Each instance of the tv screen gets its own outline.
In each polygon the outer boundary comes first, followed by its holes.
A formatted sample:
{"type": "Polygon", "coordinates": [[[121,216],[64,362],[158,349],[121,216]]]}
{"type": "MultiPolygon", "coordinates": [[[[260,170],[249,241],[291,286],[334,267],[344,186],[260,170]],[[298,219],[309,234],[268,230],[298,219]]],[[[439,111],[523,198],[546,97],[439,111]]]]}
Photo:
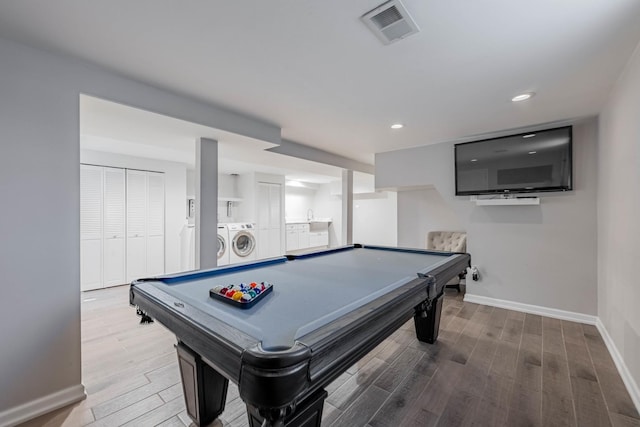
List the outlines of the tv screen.
{"type": "Polygon", "coordinates": [[[572,126],[564,127],[459,144],[455,144],[455,169],[456,195],[504,194],[551,191],[566,191],[572,189],[572,126]]]}

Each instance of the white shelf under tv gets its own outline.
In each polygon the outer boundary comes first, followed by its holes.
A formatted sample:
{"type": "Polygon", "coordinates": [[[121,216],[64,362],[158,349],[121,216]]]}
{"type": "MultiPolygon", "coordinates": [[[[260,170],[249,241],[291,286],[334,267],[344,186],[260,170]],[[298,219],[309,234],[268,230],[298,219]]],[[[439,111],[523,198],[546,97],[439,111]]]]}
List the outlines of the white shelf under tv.
{"type": "Polygon", "coordinates": [[[484,199],[475,199],[476,206],[505,205],[540,205],[540,197],[524,197],[522,198],[506,198],[484,199]]]}

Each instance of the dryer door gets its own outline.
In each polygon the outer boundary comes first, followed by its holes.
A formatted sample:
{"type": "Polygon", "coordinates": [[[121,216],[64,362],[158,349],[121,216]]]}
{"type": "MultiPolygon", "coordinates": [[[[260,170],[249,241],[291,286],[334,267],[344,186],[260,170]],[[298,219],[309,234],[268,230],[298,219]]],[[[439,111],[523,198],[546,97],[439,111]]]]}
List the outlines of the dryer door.
{"type": "Polygon", "coordinates": [[[240,257],[246,257],[252,254],[255,248],[255,240],[254,236],[250,233],[242,231],[237,233],[233,240],[232,244],[233,250],[236,255],[240,257]]]}
{"type": "Polygon", "coordinates": [[[225,254],[227,250],[225,239],[220,235],[218,233],[217,238],[217,258],[218,260],[222,258],[225,254]]]}

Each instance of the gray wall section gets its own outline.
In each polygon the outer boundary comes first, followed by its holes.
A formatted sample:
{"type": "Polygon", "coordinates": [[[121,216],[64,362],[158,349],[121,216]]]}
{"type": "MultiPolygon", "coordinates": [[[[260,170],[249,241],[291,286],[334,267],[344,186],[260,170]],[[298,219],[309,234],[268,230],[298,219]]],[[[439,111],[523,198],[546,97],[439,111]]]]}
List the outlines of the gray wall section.
{"type": "Polygon", "coordinates": [[[477,206],[466,197],[455,197],[454,192],[454,172],[453,143],[443,143],[385,153],[376,155],[376,188],[419,188],[398,192],[398,245],[425,247],[426,231],[446,229],[466,230],[468,234],[468,250],[472,256],[472,262],[480,267],[481,280],[477,282],[468,281],[467,292],[477,295],[592,315],[596,314],[597,307],[596,264],[596,178],[597,124],[595,118],[574,125],[574,192],[541,194],[540,206],[477,206]]]}
{"type": "Polygon", "coordinates": [[[294,157],[322,163],[350,170],[373,174],[375,170],[374,166],[350,159],[295,142],[287,140],[282,140],[280,145],[266,150],[272,152],[294,157]]]}
{"type": "Polygon", "coordinates": [[[217,238],[218,206],[218,141],[205,138],[200,138],[196,143],[196,185],[196,192],[195,196],[196,204],[196,225],[195,229],[196,249],[196,269],[205,269],[217,267],[217,238]]]}
{"type": "Polygon", "coordinates": [[[79,384],[81,380],[79,266],[79,94],[84,93],[202,124],[277,143],[281,133],[277,127],[213,107],[130,80],[79,61],[58,56],[0,39],[0,177],[0,237],[0,278],[3,306],[0,312],[0,343],[0,412],[79,384]]]}
{"type": "Polygon", "coordinates": [[[636,405],[640,406],[640,310],[637,305],[640,300],[640,288],[638,270],[638,262],[640,258],[640,128],[640,44],[614,88],[600,119],[600,141],[598,155],[598,193],[599,197],[598,212],[598,239],[599,243],[598,264],[598,314],[625,363],[635,383],[635,393],[636,405]]]}

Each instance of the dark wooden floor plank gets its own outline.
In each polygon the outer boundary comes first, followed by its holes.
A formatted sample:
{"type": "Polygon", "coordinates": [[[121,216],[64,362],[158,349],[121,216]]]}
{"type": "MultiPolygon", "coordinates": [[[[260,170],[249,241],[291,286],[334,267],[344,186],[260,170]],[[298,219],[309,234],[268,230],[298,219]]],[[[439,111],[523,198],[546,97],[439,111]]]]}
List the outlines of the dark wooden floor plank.
{"type": "Polygon", "coordinates": [[[619,414],[611,414],[612,427],[640,427],[640,420],[636,418],[632,418],[619,414]]]}
{"type": "Polygon", "coordinates": [[[416,406],[429,412],[437,415],[441,415],[448,402],[450,396],[455,392],[457,384],[464,370],[464,366],[448,360],[445,360],[439,363],[438,369],[425,389],[421,394],[416,402],[416,406]]]}
{"type": "Polygon", "coordinates": [[[478,338],[477,336],[469,336],[463,332],[452,348],[452,354],[449,360],[462,364],[466,364],[468,359],[476,345],[478,338]]]}
{"type": "Polygon", "coordinates": [[[524,323],[524,321],[519,319],[507,318],[502,334],[500,337],[501,340],[511,342],[519,345],[521,339],[524,323]]]}
{"type": "Polygon", "coordinates": [[[505,376],[511,379],[515,379],[518,358],[519,348],[518,344],[506,341],[498,340],[496,343],[496,349],[490,371],[492,374],[505,376]]]}
{"type": "Polygon", "coordinates": [[[474,420],[475,412],[477,407],[481,400],[479,396],[463,391],[459,391],[451,395],[447,404],[439,420],[438,425],[443,426],[457,426],[464,427],[471,426],[474,420]]]}
{"type": "Polygon", "coordinates": [[[456,386],[456,392],[453,394],[460,393],[466,393],[481,397],[485,389],[488,377],[487,372],[480,367],[472,364],[467,364],[463,369],[460,380],[456,386]]]}
{"type": "Polygon", "coordinates": [[[121,426],[162,406],[164,403],[158,395],[154,394],[129,406],[128,406],[95,421],[87,425],[93,427],[106,427],[121,426]]]}
{"type": "Polygon", "coordinates": [[[620,376],[616,370],[594,364],[600,387],[609,411],[612,413],[623,415],[631,418],[640,419],[640,416],[620,376]]]}
{"type": "Polygon", "coordinates": [[[585,342],[580,343],[575,341],[571,342],[565,342],[565,346],[567,353],[571,357],[568,357],[568,363],[570,375],[573,377],[577,377],[592,381],[597,382],[597,379],[595,370],[585,342]]]}
{"type": "Polygon", "coordinates": [[[501,426],[505,425],[509,407],[511,390],[515,381],[511,379],[498,375],[489,375],[486,380],[486,385],[481,399],[476,408],[475,415],[471,425],[475,427],[488,427],[501,426]]]}
{"type": "Polygon", "coordinates": [[[549,392],[543,391],[542,396],[542,419],[541,421],[543,426],[566,427],[576,427],[576,421],[574,413],[573,400],[570,392],[565,395],[560,395],[549,392]]]}
{"type": "Polygon", "coordinates": [[[576,377],[571,377],[572,389],[577,420],[577,426],[584,427],[610,426],[611,424],[609,416],[599,384],[595,382],[576,377]]]}
{"type": "Polygon", "coordinates": [[[543,320],[543,351],[556,354],[566,358],[566,354],[562,332],[561,321],[556,319],[544,317],[543,320]]]}
{"type": "Polygon", "coordinates": [[[325,401],[323,409],[322,420],[322,425],[327,426],[332,424],[343,412],[337,408],[329,403],[325,401]]]}
{"type": "Polygon", "coordinates": [[[542,336],[542,316],[527,313],[525,317],[524,324],[523,333],[527,334],[534,335],[542,336]]]}
{"type": "Polygon", "coordinates": [[[544,352],[543,356],[542,375],[542,425],[576,426],[576,421],[571,384],[567,360],[553,353],[548,352],[544,352]]]}
{"type": "Polygon", "coordinates": [[[374,383],[378,387],[384,390],[391,392],[403,381],[408,374],[410,374],[414,367],[425,354],[418,350],[408,347],[386,370],[383,374],[378,377],[374,383]]]}
{"type": "Polygon", "coordinates": [[[509,408],[506,425],[511,426],[542,426],[541,413],[541,392],[537,391],[531,390],[520,384],[514,382],[510,395],[509,404],[509,408]]]}
{"type": "Polygon", "coordinates": [[[542,391],[542,364],[541,355],[537,352],[521,349],[518,355],[516,370],[514,379],[516,383],[521,385],[532,391],[542,391]]]}
{"type": "Polygon", "coordinates": [[[180,413],[184,407],[184,403],[181,395],[180,397],[171,401],[165,403],[155,410],[146,413],[139,417],[134,419],[123,425],[123,427],[155,426],[164,422],[171,418],[176,417],[178,413],[180,413]]]}
{"type": "Polygon", "coordinates": [[[480,305],[472,303],[466,302],[464,302],[463,306],[460,311],[456,314],[456,316],[467,320],[472,318],[479,306],[480,305]]]}
{"type": "Polygon", "coordinates": [[[426,410],[420,408],[420,409],[411,412],[400,425],[400,427],[433,427],[437,425],[439,419],[438,415],[432,413],[426,410]]]}
{"type": "Polygon", "coordinates": [[[380,359],[374,358],[369,363],[350,378],[341,386],[335,390],[332,394],[328,396],[327,401],[338,409],[344,410],[360,396],[387,368],[388,364],[380,359]]]}
{"type": "Polygon", "coordinates": [[[488,338],[492,338],[497,339],[501,336],[507,317],[508,311],[504,309],[500,308],[494,308],[490,318],[488,328],[485,329],[485,334],[488,338]]]}
{"type": "Polygon", "coordinates": [[[383,403],[389,396],[390,393],[375,386],[371,386],[366,389],[351,406],[350,406],[330,425],[334,427],[345,427],[364,426],[371,417],[379,410],[383,403]]]}
{"type": "Polygon", "coordinates": [[[564,341],[569,342],[580,344],[584,342],[584,333],[581,324],[565,320],[562,320],[561,323],[563,333],[564,341]]]}
{"type": "Polygon", "coordinates": [[[430,377],[412,372],[410,372],[392,393],[381,408],[369,422],[369,426],[376,427],[398,426],[406,418],[412,407],[429,382],[430,377]]]}

